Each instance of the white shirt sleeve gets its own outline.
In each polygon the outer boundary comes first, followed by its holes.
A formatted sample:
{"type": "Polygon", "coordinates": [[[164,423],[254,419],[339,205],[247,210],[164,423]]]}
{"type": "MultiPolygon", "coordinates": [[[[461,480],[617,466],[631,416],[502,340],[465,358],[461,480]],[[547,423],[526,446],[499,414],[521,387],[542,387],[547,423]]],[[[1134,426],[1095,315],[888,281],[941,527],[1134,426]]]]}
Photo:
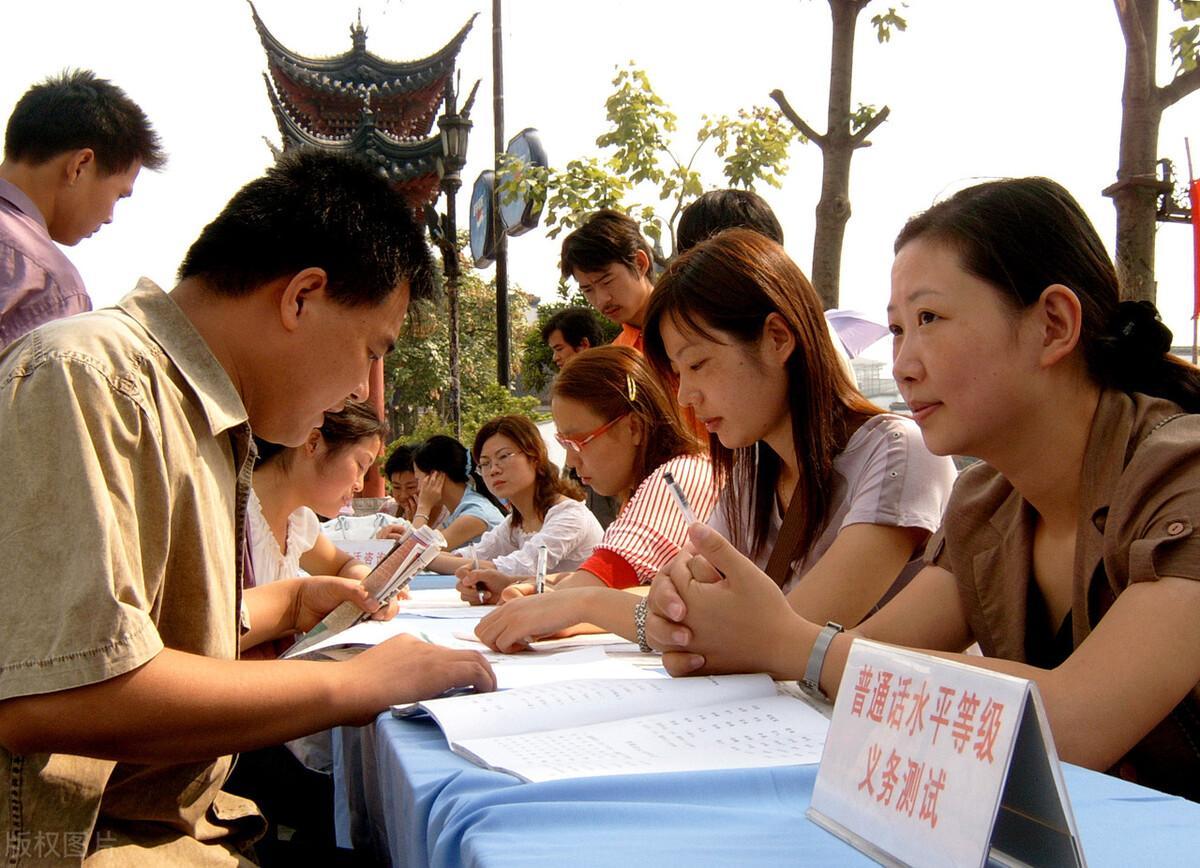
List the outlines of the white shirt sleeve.
{"type": "MultiPolygon", "coordinates": [[[[479,539],[474,548],[474,557],[484,560],[495,561],[496,558],[513,552],[515,548],[514,536],[511,523],[511,516],[506,516],[499,524],[485,532],[479,539]]],[[[456,556],[468,558],[473,556],[471,546],[467,544],[452,552],[456,556]]]]}
{"type": "Polygon", "coordinates": [[[531,575],[535,574],[538,546],[545,545],[547,549],[547,571],[552,573],[573,570],[583,563],[603,536],[603,530],[594,516],[583,503],[568,499],[553,506],[548,512],[539,531],[529,536],[519,548],[509,554],[491,558],[500,572],[510,575],[531,575]]]}

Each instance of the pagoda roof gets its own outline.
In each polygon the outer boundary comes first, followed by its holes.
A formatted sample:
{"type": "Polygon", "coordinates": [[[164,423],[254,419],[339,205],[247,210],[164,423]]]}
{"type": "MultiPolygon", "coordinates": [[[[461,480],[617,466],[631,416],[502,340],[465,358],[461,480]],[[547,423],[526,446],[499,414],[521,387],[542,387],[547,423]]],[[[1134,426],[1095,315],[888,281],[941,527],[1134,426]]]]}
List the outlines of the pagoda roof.
{"type": "Polygon", "coordinates": [[[375,126],[373,111],[360,105],[359,122],[354,132],[346,136],[332,137],[317,135],[296,122],[288,113],[273,103],[272,107],[284,142],[284,151],[299,147],[315,147],[324,150],[358,155],[372,163],[415,207],[434,202],[437,196],[441,170],[439,163],[443,154],[441,135],[400,140],[375,126]]]}
{"type": "Polygon", "coordinates": [[[458,53],[477,16],[473,16],[441,50],[421,60],[402,62],[388,61],[366,50],[366,30],[360,21],[350,27],[352,46],[348,52],[330,58],[309,58],[289,50],[266,28],[251,0],[247,0],[267,58],[268,71],[264,76],[270,100],[283,140],[283,150],[304,146],[358,154],[375,163],[415,207],[437,198],[442,148],[440,135],[429,135],[456,63],[458,53]]]}
{"type": "Polygon", "coordinates": [[[452,73],[458,53],[478,14],[473,15],[453,38],[440,51],[420,60],[401,62],[386,60],[366,50],[366,30],[360,22],[351,26],[352,49],[334,57],[312,58],[295,53],[282,44],[266,27],[250,1],[253,19],[261,41],[270,61],[289,71],[305,84],[334,92],[342,87],[375,86],[385,93],[389,90],[400,92],[420,90],[439,80],[443,81],[452,73]]]}

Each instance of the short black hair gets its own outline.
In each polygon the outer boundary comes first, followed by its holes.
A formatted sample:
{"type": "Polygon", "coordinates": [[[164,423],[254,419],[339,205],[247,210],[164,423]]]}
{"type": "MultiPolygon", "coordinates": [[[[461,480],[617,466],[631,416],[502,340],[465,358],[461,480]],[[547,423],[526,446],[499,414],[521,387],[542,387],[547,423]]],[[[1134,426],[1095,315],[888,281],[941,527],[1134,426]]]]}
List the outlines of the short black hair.
{"type": "Polygon", "coordinates": [[[747,228],[756,231],[781,245],[784,241],[783,230],[774,212],[764,200],[752,191],[741,189],[721,189],[707,192],[686,207],[680,215],[676,229],[675,254],[681,253],[721,231],[730,228],[747,228]]]}
{"type": "Polygon", "coordinates": [[[388,457],[384,465],[383,472],[384,477],[390,480],[391,476],[398,473],[414,472],[413,450],[410,446],[398,445],[388,457]]]}
{"type": "Polygon", "coordinates": [[[592,273],[605,268],[618,261],[636,272],[636,255],[639,250],[645,253],[649,266],[646,276],[651,277],[654,260],[653,250],[635,220],[622,212],[606,208],[590,215],[586,221],[564,239],[561,249],[560,268],[563,279],[572,277],[575,269],[592,273]]]}
{"type": "Polygon", "coordinates": [[[89,147],[95,153],[98,166],[109,175],[125,172],[137,161],[152,171],[165,166],[166,158],[159,138],[142,109],[129,98],[121,88],[87,70],[68,70],[31,87],[17,103],[8,121],[5,139],[5,157],[10,160],[39,165],[65,152],[89,147]]]}
{"type": "Polygon", "coordinates": [[[242,296],[277,278],[293,275],[309,267],[321,267],[327,274],[330,297],[345,306],[372,306],[383,302],[402,280],[408,279],[411,301],[429,298],[434,294],[432,259],[423,232],[408,204],[378,171],[357,158],[314,149],[299,149],[286,153],[267,172],[238,191],[217,218],[206,227],[185,256],[177,277],[202,279],[213,291],[226,296],[242,296]]]}
{"type": "Polygon", "coordinates": [[[574,349],[578,349],[586,338],[590,347],[601,346],[604,341],[600,326],[591,308],[569,307],[557,312],[547,320],[541,330],[541,337],[547,344],[553,332],[560,331],[565,341],[574,349]]]}

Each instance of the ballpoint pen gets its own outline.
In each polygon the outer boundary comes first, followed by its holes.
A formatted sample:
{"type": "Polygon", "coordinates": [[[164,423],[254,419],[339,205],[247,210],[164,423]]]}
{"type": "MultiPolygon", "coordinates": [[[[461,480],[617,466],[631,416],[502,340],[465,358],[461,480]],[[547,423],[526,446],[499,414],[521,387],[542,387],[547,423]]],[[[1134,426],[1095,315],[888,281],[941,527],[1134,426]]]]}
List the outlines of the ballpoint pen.
{"type": "Polygon", "coordinates": [[[538,545],[534,587],[535,585],[535,593],[540,594],[544,592],[546,570],[547,566],[547,547],[544,545],[538,545]]]}
{"type": "Polygon", "coordinates": [[[664,471],[663,477],[685,520],[689,526],[697,521],[696,517],[691,508],[681,488],[675,480],[670,472],[664,471]]]}
{"type": "MultiPolygon", "coordinates": [[[[488,589],[487,584],[481,581],[475,582],[475,588],[477,592],[479,604],[484,604],[488,589]]],[[[472,564],[472,571],[478,571],[478,559],[476,553],[476,546],[473,542],[470,547],[470,553],[472,564]]]]}

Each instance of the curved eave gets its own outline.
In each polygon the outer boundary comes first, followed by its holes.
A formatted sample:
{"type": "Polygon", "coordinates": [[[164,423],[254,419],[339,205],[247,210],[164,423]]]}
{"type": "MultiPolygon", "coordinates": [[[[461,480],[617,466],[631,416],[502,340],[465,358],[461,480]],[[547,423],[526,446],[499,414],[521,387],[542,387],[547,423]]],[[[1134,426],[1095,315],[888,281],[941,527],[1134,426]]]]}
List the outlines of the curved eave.
{"type": "Polygon", "coordinates": [[[389,173],[412,177],[438,172],[437,163],[442,154],[441,136],[434,136],[424,139],[405,141],[398,140],[371,126],[362,126],[351,136],[339,138],[318,136],[298,125],[273,102],[273,108],[285,143],[290,146],[309,146],[336,152],[375,155],[382,158],[397,171],[389,173]]]}
{"type": "Polygon", "coordinates": [[[265,26],[252,3],[248,0],[260,40],[270,59],[281,66],[295,67],[297,77],[305,75],[314,77],[313,87],[324,80],[350,88],[364,80],[363,69],[368,70],[378,86],[386,84],[402,88],[419,87],[447,74],[458,54],[478,14],[473,15],[454,37],[439,51],[423,59],[407,62],[388,61],[366,50],[354,50],[329,58],[311,58],[295,53],[278,41],[265,26]]]}

